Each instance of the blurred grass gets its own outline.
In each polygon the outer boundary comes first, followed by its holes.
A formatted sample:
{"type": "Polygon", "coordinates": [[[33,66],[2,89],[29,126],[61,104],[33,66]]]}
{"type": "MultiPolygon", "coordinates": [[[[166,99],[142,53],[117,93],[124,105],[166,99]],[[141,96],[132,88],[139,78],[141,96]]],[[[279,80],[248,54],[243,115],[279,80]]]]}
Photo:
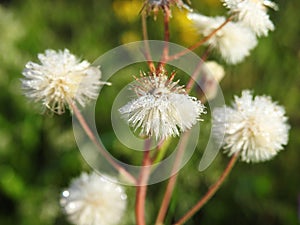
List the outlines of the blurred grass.
{"type": "MultiPolygon", "coordinates": [[[[126,42],[141,40],[141,24],[138,12],[142,5],[141,1],[117,0],[113,1],[55,0],[9,0],[0,2],[0,123],[0,224],[38,225],[67,224],[60,210],[58,202],[60,192],[69,182],[72,177],[76,176],[83,170],[90,170],[78,151],[73,135],[70,115],[58,116],[41,115],[38,107],[32,105],[23,97],[20,87],[21,72],[26,62],[30,60],[36,61],[36,55],[48,48],[57,49],[68,48],[75,54],[92,61],[110,49],[126,42]]],[[[260,39],[259,45],[244,62],[236,66],[226,66],[226,75],[221,85],[228,104],[234,94],[240,94],[242,89],[252,89],[257,94],[271,95],[280,104],[285,106],[292,127],[288,146],[273,161],[255,165],[239,163],[223,187],[211,201],[187,225],[206,224],[210,225],[227,224],[279,224],[299,224],[299,216],[297,212],[299,204],[297,199],[300,193],[299,165],[300,157],[300,116],[299,112],[300,98],[299,92],[300,84],[300,37],[299,12],[300,4],[299,0],[287,1],[277,1],[280,7],[280,12],[270,12],[277,29],[270,33],[269,37],[260,39]]],[[[204,137],[200,139],[199,148],[193,158],[181,172],[167,220],[170,222],[179,217],[197,200],[218,177],[228,160],[224,155],[220,154],[209,169],[202,173],[196,170],[204,147],[201,147],[209,133],[209,126],[203,122],[201,131],[204,137]]],[[[103,89],[103,104],[96,109],[97,123],[103,136],[115,155],[130,161],[130,152],[123,151],[112,132],[110,121],[110,106],[119,90],[141,69],[133,66],[124,71],[122,78],[112,78],[114,85],[103,89]]],[[[171,41],[187,46],[195,41],[197,37],[190,25],[184,18],[184,11],[174,10],[171,26],[171,41]]],[[[165,185],[164,183],[150,186],[147,216],[149,222],[153,223],[165,185]]],[[[225,12],[218,0],[205,0],[192,2],[192,6],[200,12],[210,15],[217,15],[225,12]]],[[[161,16],[156,21],[148,18],[150,39],[162,39],[161,16]]],[[[128,188],[129,196],[129,204],[124,224],[133,224],[133,214],[134,192],[133,188],[128,188]]]]}

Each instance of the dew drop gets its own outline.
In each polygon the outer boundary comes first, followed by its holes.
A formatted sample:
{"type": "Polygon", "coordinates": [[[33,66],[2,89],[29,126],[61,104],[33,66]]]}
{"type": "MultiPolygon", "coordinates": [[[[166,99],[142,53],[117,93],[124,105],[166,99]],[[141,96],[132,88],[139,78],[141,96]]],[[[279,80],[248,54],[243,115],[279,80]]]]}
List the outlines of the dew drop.
{"type": "Polygon", "coordinates": [[[62,196],[66,198],[70,196],[70,192],[67,190],[66,190],[62,192],[62,196]]]}

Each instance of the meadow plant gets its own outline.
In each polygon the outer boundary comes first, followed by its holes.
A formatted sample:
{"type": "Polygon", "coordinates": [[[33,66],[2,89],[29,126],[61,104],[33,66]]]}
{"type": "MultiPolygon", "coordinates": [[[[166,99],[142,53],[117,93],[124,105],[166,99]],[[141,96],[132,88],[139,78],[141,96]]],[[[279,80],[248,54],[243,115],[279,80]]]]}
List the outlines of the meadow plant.
{"type": "Polygon", "coordinates": [[[131,210],[135,210],[135,224],[140,225],[152,224],[161,225],[166,224],[165,220],[175,186],[181,184],[176,182],[179,174],[179,168],[184,153],[187,149],[189,131],[197,124],[206,123],[202,116],[210,111],[212,119],[212,136],[230,158],[220,177],[201,198],[172,224],[177,225],[184,224],[209,201],[222,184],[238,159],[247,163],[257,163],[272,159],[287,145],[289,128],[284,108],[267,96],[255,96],[251,90],[241,90],[241,97],[235,96],[232,106],[215,107],[212,111],[207,103],[217,96],[219,83],[226,73],[221,63],[236,64],[246,60],[258,43],[260,37],[267,36],[275,27],[268,14],[268,8],[277,10],[278,6],[270,0],[220,0],[228,10],[228,15],[212,17],[195,12],[191,3],[180,0],[145,0],[141,5],[140,17],[142,21],[142,30],[144,49],[142,53],[148,69],[137,71],[129,88],[132,99],[118,108],[119,117],[126,123],[132,133],[144,142],[143,156],[137,173],[133,173],[123,164],[115,160],[97,139],[81,110],[91,101],[95,101],[102,86],[112,84],[102,79],[105,74],[105,66],[92,64],[73,55],[68,49],[60,50],[48,49],[38,55],[39,63],[28,61],[23,72],[22,86],[25,96],[34,103],[41,105],[42,110],[61,115],[68,109],[76,119],[90,141],[99,151],[102,157],[120,176],[111,177],[102,171],[96,170],[90,174],[83,172],[79,178],[73,179],[69,187],[62,192],[60,203],[64,212],[71,223],[81,225],[107,225],[120,224],[124,213],[131,210]],[[162,149],[168,149],[176,136],[182,140],[178,145],[176,154],[167,177],[167,185],[160,205],[157,205],[157,218],[147,218],[146,202],[152,200],[147,198],[147,189],[151,175],[155,173],[163,173],[164,168],[158,165],[166,156],[162,149]],[[170,33],[169,25],[174,16],[171,10],[176,6],[192,23],[199,36],[199,41],[179,52],[171,52],[170,33]],[[182,83],[181,74],[171,67],[172,63],[199,48],[203,48],[204,52],[197,66],[186,83],[182,83]],[[159,62],[154,60],[148,39],[147,20],[152,17],[157,23],[163,21],[163,43],[159,62]],[[126,208],[127,197],[124,184],[134,186],[136,190],[135,208],[126,208]],[[212,54],[217,61],[208,60],[212,54]],[[201,68],[205,68],[205,73],[198,73],[201,68]],[[161,15],[162,20],[158,20],[161,15]]]}

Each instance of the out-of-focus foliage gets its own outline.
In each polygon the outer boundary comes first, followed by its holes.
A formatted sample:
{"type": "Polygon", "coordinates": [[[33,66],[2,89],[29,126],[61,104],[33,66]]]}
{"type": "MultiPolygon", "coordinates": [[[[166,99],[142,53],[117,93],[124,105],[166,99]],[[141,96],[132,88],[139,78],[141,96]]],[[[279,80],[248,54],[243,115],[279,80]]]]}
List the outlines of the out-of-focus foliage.
{"type": "MultiPolygon", "coordinates": [[[[67,114],[63,116],[41,115],[39,106],[30,103],[23,97],[20,84],[21,72],[26,62],[31,60],[36,61],[36,54],[48,48],[57,49],[69,48],[73,53],[91,61],[112,48],[125,43],[142,39],[141,24],[139,11],[142,7],[142,1],[134,0],[116,0],[112,1],[86,0],[9,0],[0,2],[0,170],[0,224],[37,225],[68,224],[60,210],[59,203],[60,192],[69,182],[72,177],[79,175],[82,170],[90,170],[77,148],[72,131],[71,116],[67,114]]],[[[226,76],[221,84],[227,103],[231,101],[233,94],[240,94],[242,89],[253,89],[256,94],[267,94],[286,107],[291,127],[289,146],[270,162],[258,164],[247,164],[239,162],[222,188],[210,202],[186,224],[192,225],[201,224],[213,225],[238,224],[299,224],[299,216],[297,212],[299,207],[300,183],[299,175],[300,167],[300,107],[300,34],[299,15],[300,1],[296,0],[289,1],[277,0],[281,11],[270,13],[277,29],[267,37],[260,39],[258,46],[244,62],[236,66],[225,66],[226,76]]],[[[193,158],[181,172],[167,219],[166,225],[177,219],[204,194],[208,187],[217,179],[229,159],[220,153],[209,169],[200,173],[197,169],[205,141],[209,134],[209,123],[202,122],[201,136],[198,149],[193,158]]],[[[113,87],[104,87],[101,105],[97,105],[96,120],[103,141],[116,157],[120,157],[125,160],[130,160],[130,151],[126,151],[113,134],[110,122],[110,109],[114,98],[125,84],[131,81],[133,75],[138,75],[141,66],[135,65],[123,71],[112,79],[113,87]]],[[[192,45],[198,38],[185,16],[184,10],[174,9],[171,21],[171,41],[185,46],[192,45]]],[[[153,225],[165,185],[165,182],[149,187],[149,196],[147,204],[147,220],[153,225]]],[[[226,13],[219,0],[194,0],[191,7],[202,13],[209,15],[218,15],[226,13]]],[[[160,14],[155,22],[151,16],[147,19],[149,26],[149,38],[154,39],[162,39],[162,18],[160,14]]],[[[128,188],[129,202],[124,224],[134,224],[134,188],[128,188]]],[[[131,159],[131,163],[138,163],[138,159],[131,159]]],[[[213,54],[210,59],[219,59],[213,54]]],[[[197,49],[199,54],[204,51],[197,49]]]]}

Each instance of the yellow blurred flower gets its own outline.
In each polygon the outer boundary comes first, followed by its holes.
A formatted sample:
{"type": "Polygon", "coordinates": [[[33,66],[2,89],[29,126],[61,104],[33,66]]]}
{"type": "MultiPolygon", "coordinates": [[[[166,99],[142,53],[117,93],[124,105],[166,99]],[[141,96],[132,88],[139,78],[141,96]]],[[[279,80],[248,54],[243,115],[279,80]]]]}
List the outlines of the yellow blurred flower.
{"type": "Polygon", "coordinates": [[[121,40],[122,44],[124,44],[136,41],[140,41],[141,39],[140,34],[134,31],[128,31],[124,32],[121,36],[121,40]]]}
{"type": "Polygon", "coordinates": [[[195,43],[199,40],[199,36],[196,31],[191,22],[187,17],[187,13],[185,11],[178,9],[174,9],[173,11],[173,15],[171,21],[172,25],[172,29],[173,28],[177,30],[175,31],[178,35],[183,45],[185,45],[189,46],[195,43]]]}
{"type": "Polygon", "coordinates": [[[113,8],[115,12],[116,15],[120,21],[129,22],[133,22],[139,19],[140,18],[139,13],[143,6],[143,3],[140,1],[134,0],[130,1],[118,0],[113,2],[113,8]]]}

